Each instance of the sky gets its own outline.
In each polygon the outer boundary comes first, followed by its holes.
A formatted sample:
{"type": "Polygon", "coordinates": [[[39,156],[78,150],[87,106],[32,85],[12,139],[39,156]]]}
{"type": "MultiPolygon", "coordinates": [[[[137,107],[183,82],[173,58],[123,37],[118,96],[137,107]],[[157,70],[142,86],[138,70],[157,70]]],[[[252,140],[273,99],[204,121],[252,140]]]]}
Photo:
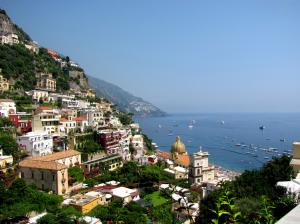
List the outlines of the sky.
{"type": "Polygon", "coordinates": [[[185,0],[91,0],[87,1],[65,0],[38,1],[30,0],[0,0],[0,7],[4,9],[15,23],[22,27],[40,45],[54,49],[79,63],[87,74],[113,83],[134,94],[143,98],[169,113],[181,112],[185,113],[210,112],[300,112],[300,1],[296,0],[218,0],[185,0]]]}

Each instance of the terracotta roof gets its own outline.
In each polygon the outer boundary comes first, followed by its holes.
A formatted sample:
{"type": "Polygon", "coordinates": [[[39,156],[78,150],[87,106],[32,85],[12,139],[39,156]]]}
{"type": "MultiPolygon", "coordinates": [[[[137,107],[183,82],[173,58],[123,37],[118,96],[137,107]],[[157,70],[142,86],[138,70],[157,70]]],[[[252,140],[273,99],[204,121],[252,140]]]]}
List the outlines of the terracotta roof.
{"type": "Polygon", "coordinates": [[[54,108],[47,106],[40,106],[36,109],[41,110],[51,110],[54,108]]]}
{"type": "Polygon", "coordinates": [[[178,157],[175,161],[175,163],[180,164],[178,165],[182,165],[186,167],[189,166],[190,161],[190,157],[187,155],[178,155],[178,157]]]}
{"type": "Polygon", "coordinates": [[[169,152],[161,151],[158,153],[158,157],[165,159],[170,159],[171,157],[171,153],[169,152]]]}
{"type": "Polygon", "coordinates": [[[65,122],[63,121],[68,121],[68,119],[64,118],[60,118],[60,121],[65,122]]]}
{"type": "Polygon", "coordinates": [[[82,116],[74,118],[71,119],[74,121],[81,121],[86,120],[86,118],[83,114],[82,116]]]}
{"type": "Polygon", "coordinates": [[[24,160],[19,163],[19,167],[30,168],[35,168],[51,170],[58,170],[67,169],[67,166],[53,161],[42,161],[29,159],[25,159],[27,160],[24,160]]]}
{"type": "Polygon", "coordinates": [[[65,158],[73,156],[80,155],[81,153],[75,150],[67,150],[65,151],[59,152],[44,156],[35,157],[31,158],[31,160],[48,161],[54,161],[65,158]]]}

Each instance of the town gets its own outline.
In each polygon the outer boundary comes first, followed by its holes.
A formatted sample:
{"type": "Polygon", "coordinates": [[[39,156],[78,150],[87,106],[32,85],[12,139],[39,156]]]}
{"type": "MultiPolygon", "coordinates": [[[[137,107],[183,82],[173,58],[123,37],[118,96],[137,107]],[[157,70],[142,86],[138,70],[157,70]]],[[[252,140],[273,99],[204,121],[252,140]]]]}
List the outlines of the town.
{"type": "MultiPolygon", "coordinates": [[[[26,52],[42,62],[36,67],[52,66],[60,72],[53,73],[41,68],[33,74],[34,80],[31,84],[34,88],[25,88],[26,84],[7,77],[8,68],[0,68],[0,169],[3,192],[7,192],[28,189],[14,194],[32,200],[37,204],[40,203],[38,208],[22,206],[15,201],[8,202],[10,208],[0,214],[1,222],[6,223],[52,223],[48,220],[53,219],[53,223],[58,223],[58,210],[54,210],[53,205],[60,211],[69,209],[69,213],[62,212],[62,219],[76,220],[80,223],[189,223],[195,223],[201,211],[199,203],[226,183],[236,180],[242,174],[224,169],[209,162],[209,151],[203,149],[191,154],[179,136],[174,139],[169,151],[163,151],[144,133],[139,124],[134,122],[131,114],[120,111],[117,106],[106,99],[96,95],[95,91],[87,83],[84,71],[79,64],[51,49],[40,47],[37,42],[24,39],[16,33],[8,33],[1,36],[1,46],[26,52]],[[66,88],[59,73],[66,75],[71,84],[66,88]],[[25,192],[33,192],[40,198],[32,198],[25,192]]],[[[296,173],[299,173],[300,145],[297,141],[294,145],[294,156],[290,163],[296,173]]],[[[290,190],[293,195],[300,186],[296,180],[283,180],[276,184],[290,190]]],[[[2,199],[8,201],[8,197],[17,200],[7,193],[2,199]]]]}

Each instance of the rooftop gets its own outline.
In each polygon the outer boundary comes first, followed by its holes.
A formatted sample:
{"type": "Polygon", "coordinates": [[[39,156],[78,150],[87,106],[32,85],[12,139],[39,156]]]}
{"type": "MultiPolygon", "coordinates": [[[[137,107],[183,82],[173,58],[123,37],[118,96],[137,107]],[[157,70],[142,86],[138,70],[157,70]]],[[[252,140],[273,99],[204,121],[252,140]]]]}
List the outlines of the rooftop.
{"type": "Polygon", "coordinates": [[[120,198],[124,198],[136,193],[138,191],[135,189],[131,189],[124,187],[120,187],[116,188],[111,190],[111,191],[114,197],[115,196],[120,198]]]}
{"type": "Polygon", "coordinates": [[[50,170],[58,170],[67,169],[67,166],[64,165],[53,161],[42,161],[29,159],[25,159],[19,163],[19,166],[25,168],[34,168],[50,170]]]}
{"type": "Polygon", "coordinates": [[[67,150],[65,151],[59,152],[44,156],[35,157],[31,160],[48,161],[55,161],[60,159],[67,158],[73,156],[80,155],[81,153],[75,150],[67,150]]]}

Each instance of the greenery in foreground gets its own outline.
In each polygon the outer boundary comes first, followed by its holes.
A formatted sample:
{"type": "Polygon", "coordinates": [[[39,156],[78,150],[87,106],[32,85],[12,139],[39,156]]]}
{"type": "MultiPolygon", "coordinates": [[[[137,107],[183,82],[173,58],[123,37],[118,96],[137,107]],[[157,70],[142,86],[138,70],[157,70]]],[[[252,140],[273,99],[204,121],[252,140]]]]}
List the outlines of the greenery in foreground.
{"type": "Polygon", "coordinates": [[[286,195],[286,190],[280,187],[276,187],[276,182],[281,181],[290,180],[293,174],[292,168],[289,164],[290,162],[290,158],[286,156],[279,158],[275,158],[264,165],[261,169],[257,170],[246,171],[234,181],[225,183],[217,190],[211,193],[208,197],[201,201],[200,205],[201,211],[195,223],[247,223],[251,224],[262,223],[274,223],[292,209],[295,205],[293,197],[286,195]]]}

